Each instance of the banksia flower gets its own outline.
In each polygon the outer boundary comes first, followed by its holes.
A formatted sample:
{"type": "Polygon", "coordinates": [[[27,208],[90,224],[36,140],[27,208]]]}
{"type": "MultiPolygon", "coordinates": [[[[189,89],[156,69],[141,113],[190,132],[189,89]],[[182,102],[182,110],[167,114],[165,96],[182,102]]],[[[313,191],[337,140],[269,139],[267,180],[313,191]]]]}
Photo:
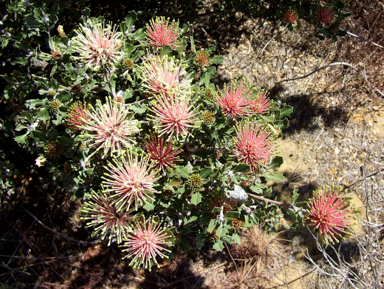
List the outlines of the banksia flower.
{"type": "Polygon", "coordinates": [[[129,154],[113,161],[109,163],[106,168],[107,172],[103,178],[104,179],[103,184],[107,187],[106,192],[108,192],[113,205],[114,204],[118,211],[124,210],[133,206],[135,209],[141,206],[153,201],[152,195],[156,192],[154,188],[155,182],[158,178],[155,176],[157,172],[150,172],[151,167],[148,163],[148,158],[144,157],[139,160],[137,156],[133,156],[130,152],[129,154]]]}
{"type": "Polygon", "coordinates": [[[195,60],[199,65],[204,66],[208,66],[209,64],[209,52],[205,50],[201,50],[196,53],[196,57],[195,60]]]}
{"type": "Polygon", "coordinates": [[[214,124],[215,120],[215,116],[214,113],[213,113],[209,111],[204,111],[202,114],[202,119],[203,123],[209,126],[213,124],[214,124]]]}
{"type": "Polygon", "coordinates": [[[292,24],[296,22],[298,18],[298,15],[296,11],[292,10],[288,11],[286,11],[283,16],[284,21],[288,24],[292,24]]]}
{"type": "Polygon", "coordinates": [[[326,244],[333,243],[338,240],[348,227],[348,222],[352,221],[348,200],[341,189],[335,188],[327,188],[314,192],[313,198],[309,201],[308,216],[309,224],[320,236],[324,240],[326,244]]]}
{"type": "Polygon", "coordinates": [[[88,117],[87,119],[83,119],[84,123],[81,127],[81,129],[87,132],[86,139],[84,140],[87,145],[92,148],[96,148],[96,151],[103,149],[103,157],[109,153],[121,152],[123,150],[132,146],[136,142],[132,139],[132,135],[139,132],[137,120],[133,120],[128,109],[122,104],[116,101],[111,100],[111,98],[107,98],[105,104],[102,104],[100,100],[97,99],[96,108],[89,112],[87,112],[88,117]]]}
{"type": "Polygon", "coordinates": [[[202,188],[203,184],[203,180],[201,176],[198,174],[192,174],[189,179],[188,178],[187,184],[191,189],[193,191],[197,191],[202,188]]]}
{"type": "Polygon", "coordinates": [[[81,210],[84,216],[82,219],[89,221],[86,225],[87,228],[91,227],[95,228],[92,234],[92,237],[99,235],[103,241],[108,236],[109,241],[108,244],[109,246],[113,240],[118,244],[122,243],[122,240],[127,238],[127,234],[130,230],[130,226],[129,222],[132,221],[131,211],[125,211],[117,212],[116,206],[112,205],[107,194],[100,192],[94,193],[90,201],[86,202],[81,210]]]}
{"type": "Polygon", "coordinates": [[[213,101],[214,101],[216,97],[215,96],[215,95],[212,91],[211,89],[207,88],[204,93],[205,96],[208,100],[213,101]]]}
{"type": "Polygon", "coordinates": [[[56,159],[60,156],[63,151],[63,148],[58,142],[54,141],[50,141],[45,145],[44,149],[44,153],[47,158],[56,159]]]}
{"type": "Polygon", "coordinates": [[[156,48],[160,48],[164,46],[170,46],[173,50],[177,46],[180,33],[179,23],[174,21],[170,22],[169,19],[165,19],[164,17],[158,17],[150,20],[150,25],[147,24],[147,37],[149,38],[149,42],[156,48]]]}
{"type": "Polygon", "coordinates": [[[166,142],[163,137],[160,138],[152,136],[145,142],[144,146],[148,153],[150,160],[155,163],[156,169],[161,169],[164,174],[167,168],[174,168],[174,162],[178,161],[177,155],[181,152],[174,148],[171,142],[166,142]]]}
{"type": "Polygon", "coordinates": [[[267,98],[265,93],[260,93],[255,98],[250,101],[249,108],[253,113],[261,114],[265,114],[268,110],[271,105],[271,101],[267,98]]]}
{"type": "Polygon", "coordinates": [[[147,92],[153,94],[163,94],[169,97],[179,97],[180,94],[187,95],[190,93],[191,87],[191,80],[185,70],[185,67],[176,60],[170,57],[165,56],[161,57],[156,57],[150,56],[144,61],[143,72],[143,77],[142,77],[144,85],[143,86],[147,88],[147,92]]]}
{"type": "Polygon", "coordinates": [[[274,147],[270,139],[270,135],[265,129],[260,127],[261,126],[257,124],[247,123],[243,124],[239,124],[236,128],[237,133],[236,138],[234,142],[235,149],[234,150],[234,155],[238,158],[240,162],[247,164],[250,166],[253,172],[257,172],[260,166],[264,166],[268,164],[270,159],[274,154],[273,153],[274,147]]]}
{"type": "Polygon", "coordinates": [[[80,130],[82,125],[84,125],[85,121],[89,118],[88,113],[88,107],[80,102],[74,102],[70,107],[67,113],[66,119],[65,120],[66,124],[72,131],[76,132],[80,130]]]}
{"type": "Polygon", "coordinates": [[[122,246],[125,249],[121,250],[129,254],[123,258],[131,258],[130,266],[132,266],[135,270],[141,267],[151,270],[153,265],[158,265],[157,258],[167,258],[166,254],[171,252],[166,248],[171,246],[172,235],[167,232],[167,228],[161,228],[161,224],[157,224],[152,218],[145,221],[139,222],[134,230],[124,242],[122,246]]]}
{"type": "Polygon", "coordinates": [[[95,70],[99,69],[106,66],[110,68],[120,61],[124,54],[125,53],[119,49],[123,46],[123,34],[119,32],[109,24],[106,24],[97,20],[89,20],[84,24],[82,24],[78,30],[76,30],[77,35],[71,39],[71,48],[80,55],[76,58],[86,63],[87,66],[95,70]]]}
{"type": "Polygon", "coordinates": [[[125,59],[123,62],[122,66],[127,70],[132,69],[134,65],[134,61],[131,59],[125,59]]]}
{"type": "Polygon", "coordinates": [[[229,90],[225,85],[224,89],[224,93],[219,92],[220,96],[216,101],[221,108],[224,114],[231,118],[236,119],[236,117],[243,117],[249,114],[248,108],[251,102],[247,100],[251,93],[248,89],[244,87],[242,80],[239,85],[232,82],[229,90]]]}
{"type": "Polygon", "coordinates": [[[153,114],[152,118],[159,131],[159,135],[161,136],[165,134],[169,134],[169,137],[174,136],[178,137],[182,135],[186,135],[190,134],[188,128],[193,128],[194,124],[194,118],[196,114],[193,111],[193,106],[188,104],[188,100],[182,97],[181,99],[169,98],[163,95],[157,97],[155,102],[151,110],[153,114]]]}
{"type": "Polygon", "coordinates": [[[333,20],[333,13],[331,8],[329,7],[320,7],[317,12],[316,17],[319,22],[323,24],[328,24],[332,22],[333,20]]]}
{"type": "Polygon", "coordinates": [[[52,58],[57,61],[61,59],[62,56],[60,52],[58,51],[54,51],[52,54],[52,58]]]}
{"type": "Polygon", "coordinates": [[[80,94],[82,90],[81,85],[77,84],[75,86],[74,84],[71,88],[71,92],[76,95],[80,95],[80,94]]]}
{"type": "Polygon", "coordinates": [[[54,113],[57,113],[58,110],[61,105],[61,103],[59,101],[55,100],[54,100],[50,102],[49,105],[50,110],[54,113]]]}

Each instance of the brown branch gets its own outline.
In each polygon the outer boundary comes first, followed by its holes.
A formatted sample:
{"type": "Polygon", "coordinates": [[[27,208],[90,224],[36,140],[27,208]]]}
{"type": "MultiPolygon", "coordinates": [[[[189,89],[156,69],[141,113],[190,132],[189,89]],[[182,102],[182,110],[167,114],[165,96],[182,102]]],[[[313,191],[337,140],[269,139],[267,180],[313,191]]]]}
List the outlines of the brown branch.
{"type": "Polygon", "coordinates": [[[50,228],[40,221],[40,220],[27,210],[28,209],[23,208],[33,219],[45,228],[61,237],[71,241],[79,243],[83,245],[94,245],[100,243],[100,241],[91,241],[93,242],[85,241],[80,241],[72,238],[54,230],[50,228]]]}
{"type": "Polygon", "coordinates": [[[285,204],[285,203],[272,200],[259,196],[258,196],[248,193],[249,196],[253,198],[264,202],[268,202],[279,206],[287,207],[291,207],[291,205],[289,204],[285,204]]]}

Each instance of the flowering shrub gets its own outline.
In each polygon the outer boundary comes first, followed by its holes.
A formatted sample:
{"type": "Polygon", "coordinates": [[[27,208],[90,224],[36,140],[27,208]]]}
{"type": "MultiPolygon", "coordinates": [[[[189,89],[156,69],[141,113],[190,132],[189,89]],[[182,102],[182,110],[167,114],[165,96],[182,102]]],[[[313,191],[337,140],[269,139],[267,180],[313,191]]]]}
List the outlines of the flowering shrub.
{"type": "MultiPolygon", "coordinates": [[[[240,243],[240,229],[274,218],[280,220],[269,227],[266,221],[266,229],[290,228],[282,213],[276,214],[277,202],[260,205],[247,194],[256,194],[262,199],[271,192],[268,181],[284,180],[283,175],[272,173],[283,162],[276,149],[275,141],[288,124],[287,117],[292,113],[292,107],[271,100],[265,91],[254,88],[243,80],[235,80],[221,88],[212,83],[217,64],[222,63],[222,56],[213,56],[214,45],[197,52],[192,39],[183,36],[188,27],[179,28],[179,23],[162,17],[155,18],[146,27],[135,29],[136,13],[131,12],[119,26],[114,26],[101,18],[91,18],[86,12],[81,25],[73,31],[66,31],[65,25],[55,26],[58,18],[41,19],[35,23],[43,32],[46,28],[49,46],[41,49],[26,48],[34,62],[20,60],[14,63],[21,69],[27,68],[31,75],[23,77],[18,71],[2,77],[8,82],[3,97],[5,104],[15,109],[15,113],[8,115],[2,130],[11,131],[17,144],[36,158],[36,166],[46,170],[44,190],[49,188],[64,189],[75,197],[83,198],[82,218],[95,236],[108,240],[108,245],[115,242],[126,252],[132,266],[150,268],[162,258],[169,257],[175,244],[186,251],[191,245],[199,249],[206,243],[221,251],[225,243],[240,243]],[[37,68],[34,63],[43,63],[44,69],[37,68]]],[[[12,166],[5,162],[7,175],[12,166]]],[[[2,187],[11,187],[11,183],[2,182],[2,187]]],[[[295,217],[296,210],[288,210],[295,217]]]]}

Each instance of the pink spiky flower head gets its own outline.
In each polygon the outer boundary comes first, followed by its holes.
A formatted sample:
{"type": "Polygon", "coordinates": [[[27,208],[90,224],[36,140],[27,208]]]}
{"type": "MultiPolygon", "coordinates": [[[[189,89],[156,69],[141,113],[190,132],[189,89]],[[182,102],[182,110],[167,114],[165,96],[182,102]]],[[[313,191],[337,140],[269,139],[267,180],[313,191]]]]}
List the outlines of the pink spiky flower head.
{"type": "Polygon", "coordinates": [[[170,21],[164,17],[158,17],[150,20],[150,25],[147,24],[147,36],[151,45],[157,48],[160,48],[164,46],[170,46],[173,50],[177,46],[178,42],[178,38],[181,32],[179,26],[179,22],[175,22],[174,20],[170,21]]]}
{"type": "Polygon", "coordinates": [[[116,207],[118,212],[128,209],[133,206],[136,209],[141,206],[154,201],[152,195],[157,192],[154,188],[156,180],[159,179],[156,177],[157,171],[152,171],[147,157],[142,157],[140,160],[137,155],[133,156],[131,152],[126,155],[107,164],[105,176],[103,178],[103,184],[106,188],[106,192],[110,195],[112,202],[116,207]]]}
{"type": "Polygon", "coordinates": [[[239,161],[243,163],[248,164],[253,172],[257,172],[260,166],[265,166],[269,164],[270,158],[275,155],[275,147],[271,139],[271,134],[264,128],[257,124],[248,121],[238,124],[235,129],[237,133],[234,142],[234,156],[239,159],[239,161]]]}
{"type": "Polygon", "coordinates": [[[325,188],[314,192],[313,198],[309,202],[308,215],[309,225],[316,231],[326,244],[333,243],[338,240],[348,227],[350,222],[352,221],[351,215],[351,211],[348,200],[341,188],[331,188],[325,188]]]}
{"type": "Polygon", "coordinates": [[[272,104],[270,99],[268,99],[267,94],[265,91],[260,91],[250,102],[249,107],[250,111],[251,111],[256,114],[265,114],[267,111],[268,113],[269,108],[271,105],[272,104]]]}
{"type": "Polygon", "coordinates": [[[183,96],[179,99],[173,98],[168,98],[164,95],[160,95],[152,102],[152,106],[151,110],[153,114],[152,119],[155,125],[155,127],[159,132],[159,136],[168,135],[170,139],[173,135],[177,138],[190,134],[189,129],[194,127],[196,113],[193,112],[193,106],[189,104],[189,100],[183,96]]]}
{"type": "Polygon", "coordinates": [[[148,153],[150,159],[155,165],[157,169],[161,169],[163,173],[169,168],[174,168],[174,162],[178,161],[177,155],[182,152],[174,148],[171,142],[166,142],[163,137],[157,137],[153,136],[148,138],[144,145],[144,146],[148,153]]]}
{"type": "Polygon", "coordinates": [[[91,148],[96,148],[96,151],[103,150],[103,156],[117,152],[119,155],[125,148],[130,148],[136,142],[131,138],[133,134],[139,132],[138,121],[132,119],[133,117],[127,108],[123,104],[108,97],[105,104],[102,104],[100,100],[97,99],[96,108],[88,112],[89,119],[84,119],[84,123],[81,127],[86,133],[84,137],[85,139],[85,145],[91,148]]]}
{"type": "Polygon", "coordinates": [[[87,113],[89,110],[87,105],[85,105],[78,101],[72,104],[69,109],[65,120],[66,124],[72,131],[76,132],[80,130],[82,125],[84,125],[85,122],[89,117],[87,113]]]}
{"type": "Polygon", "coordinates": [[[73,38],[71,40],[70,44],[73,50],[80,54],[76,58],[86,63],[87,66],[95,70],[97,70],[103,67],[113,67],[121,60],[125,53],[120,49],[123,45],[123,35],[121,32],[117,32],[115,27],[113,27],[109,24],[107,24],[103,21],[95,19],[90,19],[85,23],[80,25],[80,29],[76,30],[77,35],[73,38]]]}
{"type": "Polygon", "coordinates": [[[217,103],[220,107],[225,115],[234,119],[238,117],[243,117],[249,114],[248,108],[250,104],[250,100],[247,100],[251,93],[248,88],[244,86],[242,79],[239,84],[235,81],[231,82],[231,85],[229,89],[225,85],[223,92],[219,91],[220,96],[216,99],[217,103]]]}
{"type": "Polygon", "coordinates": [[[296,22],[298,18],[298,16],[297,12],[291,9],[287,11],[286,11],[283,16],[284,21],[288,24],[292,24],[296,22]]]}
{"type": "Polygon", "coordinates": [[[126,210],[124,211],[118,212],[115,206],[111,204],[111,202],[106,194],[102,192],[94,192],[91,200],[85,203],[81,210],[84,216],[81,218],[89,221],[85,227],[93,227],[94,229],[92,237],[99,235],[103,241],[108,236],[109,241],[108,246],[114,241],[118,244],[122,243],[123,238],[127,238],[127,234],[130,230],[130,221],[132,221],[131,211],[126,210]]]}
{"type": "Polygon", "coordinates": [[[157,258],[168,258],[166,254],[171,252],[166,248],[172,246],[172,234],[165,228],[161,228],[161,224],[157,223],[153,217],[145,221],[139,222],[134,230],[124,242],[122,246],[124,249],[121,251],[129,253],[123,258],[131,258],[130,266],[133,266],[134,269],[138,269],[141,267],[151,270],[153,265],[158,265],[157,258]]]}
{"type": "Polygon", "coordinates": [[[144,87],[146,88],[148,93],[155,94],[163,94],[169,97],[179,97],[179,95],[186,95],[190,94],[192,81],[186,71],[185,66],[172,57],[164,56],[157,56],[149,55],[143,63],[143,69],[142,67],[143,74],[142,78],[144,87]]]}
{"type": "Polygon", "coordinates": [[[326,6],[327,7],[320,7],[317,12],[316,17],[319,22],[323,24],[330,24],[333,20],[334,17],[333,12],[331,8],[326,6]]]}

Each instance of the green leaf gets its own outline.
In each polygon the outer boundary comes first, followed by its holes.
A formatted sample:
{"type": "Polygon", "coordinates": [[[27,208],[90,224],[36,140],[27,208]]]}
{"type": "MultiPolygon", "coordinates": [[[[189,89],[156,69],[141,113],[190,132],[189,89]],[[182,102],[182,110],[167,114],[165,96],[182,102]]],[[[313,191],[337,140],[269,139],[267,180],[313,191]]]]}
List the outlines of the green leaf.
{"type": "Polygon", "coordinates": [[[30,134],[32,138],[38,141],[45,141],[49,140],[47,138],[47,134],[44,132],[39,131],[35,130],[36,131],[32,131],[30,134]]]}
{"type": "Polygon", "coordinates": [[[280,167],[283,163],[283,158],[280,156],[275,156],[272,161],[269,167],[270,169],[274,169],[280,167]]]}
{"type": "Polygon", "coordinates": [[[178,167],[177,166],[176,171],[178,175],[178,176],[188,179],[190,175],[189,170],[189,168],[187,167],[178,167]]]}
{"type": "Polygon", "coordinates": [[[123,33],[125,34],[125,30],[130,29],[132,26],[137,20],[137,16],[136,12],[132,11],[130,11],[128,15],[125,19],[125,22],[123,22],[120,24],[120,28],[123,33]]]}
{"type": "Polygon", "coordinates": [[[234,173],[240,172],[243,173],[248,173],[250,170],[250,166],[246,164],[240,164],[236,166],[233,170],[234,173]]]}
{"type": "Polygon", "coordinates": [[[298,190],[296,189],[294,189],[293,192],[293,194],[291,198],[291,203],[293,206],[296,202],[299,196],[298,192],[297,194],[298,190]]]}
{"type": "Polygon", "coordinates": [[[200,232],[197,236],[196,244],[196,248],[199,250],[201,249],[205,242],[205,238],[204,234],[200,232]]]}
{"type": "Polygon", "coordinates": [[[27,141],[28,137],[28,133],[25,134],[20,136],[15,137],[15,141],[21,145],[25,144],[27,141]]]}
{"type": "Polygon", "coordinates": [[[285,179],[285,178],[283,174],[266,174],[268,175],[264,175],[265,179],[268,181],[284,181],[285,179]]]}
{"type": "Polygon", "coordinates": [[[180,249],[185,252],[189,250],[190,248],[190,246],[188,242],[183,238],[183,240],[182,238],[179,244],[180,249]]]}
{"type": "Polygon", "coordinates": [[[216,234],[217,236],[221,238],[222,236],[226,235],[228,231],[227,227],[222,226],[222,223],[218,229],[217,227],[216,234]]]}
{"type": "Polygon", "coordinates": [[[31,28],[35,28],[40,26],[41,24],[41,22],[31,17],[27,17],[27,19],[25,21],[27,25],[31,28]]]}
{"type": "Polygon", "coordinates": [[[218,240],[213,246],[213,250],[214,249],[217,251],[222,251],[224,248],[224,244],[222,240],[218,240]]]}
{"type": "Polygon", "coordinates": [[[216,221],[215,219],[211,219],[211,220],[208,226],[207,231],[209,233],[211,233],[215,227],[215,223],[216,221]]]}
{"type": "Polygon", "coordinates": [[[184,225],[185,225],[192,222],[197,220],[199,218],[196,216],[192,216],[188,218],[186,216],[184,220],[184,225]]]}
{"type": "Polygon", "coordinates": [[[208,47],[208,50],[212,51],[210,52],[216,51],[216,46],[212,44],[211,43],[208,47]]]}
{"type": "Polygon", "coordinates": [[[199,204],[202,200],[202,196],[201,193],[197,192],[196,192],[192,195],[191,200],[191,204],[195,205],[199,204]]]}
{"type": "Polygon", "coordinates": [[[200,79],[199,84],[199,86],[204,85],[207,87],[209,87],[210,81],[215,75],[216,73],[216,69],[213,65],[212,67],[210,67],[205,71],[200,79]]]}
{"type": "Polygon", "coordinates": [[[209,63],[214,64],[222,64],[224,60],[223,56],[219,55],[217,55],[215,56],[209,60],[209,63]]]}
{"type": "Polygon", "coordinates": [[[196,50],[193,37],[191,36],[190,35],[190,41],[191,49],[195,54],[196,52],[196,50]]]}
{"type": "Polygon", "coordinates": [[[293,107],[288,105],[285,105],[283,108],[281,113],[280,116],[280,117],[284,118],[282,117],[287,117],[292,114],[293,110],[293,107]]]}
{"type": "Polygon", "coordinates": [[[237,242],[235,243],[239,244],[241,243],[241,239],[239,235],[237,233],[233,233],[232,237],[233,237],[234,242],[237,242]]]}
{"type": "Polygon", "coordinates": [[[209,175],[211,171],[211,168],[206,168],[200,171],[200,176],[203,178],[207,178],[209,175]]]}
{"type": "Polygon", "coordinates": [[[38,115],[41,120],[46,121],[50,119],[50,116],[48,111],[47,108],[42,108],[44,109],[41,109],[38,115]]]}
{"type": "Polygon", "coordinates": [[[57,139],[58,142],[63,145],[68,146],[72,146],[74,142],[72,138],[70,138],[63,136],[58,136],[57,139]]]}
{"type": "Polygon", "coordinates": [[[130,107],[131,110],[139,114],[141,114],[145,113],[146,109],[146,105],[143,103],[141,104],[135,104],[135,105],[130,107]]]}
{"type": "Polygon", "coordinates": [[[150,211],[152,211],[155,207],[155,205],[150,203],[151,204],[147,204],[143,206],[144,209],[149,212],[150,211]]]}

